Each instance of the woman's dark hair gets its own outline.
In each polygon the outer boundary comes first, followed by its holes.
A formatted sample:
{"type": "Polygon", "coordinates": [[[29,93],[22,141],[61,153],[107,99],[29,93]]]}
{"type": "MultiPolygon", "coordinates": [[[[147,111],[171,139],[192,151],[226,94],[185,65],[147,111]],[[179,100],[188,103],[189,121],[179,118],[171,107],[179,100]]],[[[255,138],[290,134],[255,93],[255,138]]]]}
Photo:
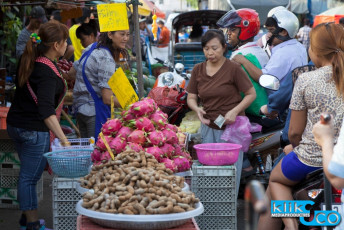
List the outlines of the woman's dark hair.
{"type": "Polygon", "coordinates": [[[41,25],[38,34],[39,38],[40,36],[41,43],[39,44],[32,42],[31,37],[27,43],[23,54],[22,54],[19,68],[18,73],[18,78],[19,86],[22,87],[28,80],[33,70],[34,64],[37,57],[42,56],[55,44],[55,42],[59,43],[63,42],[68,38],[69,34],[67,26],[57,21],[50,21],[41,25]]]}
{"type": "MultiPolygon", "coordinates": [[[[129,54],[127,50],[125,49],[117,48],[115,49],[112,45],[113,42],[112,41],[108,36],[108,32],[101,32],[99,38],[97,47],[104,46],[108,48],[110,50],[115,62],[118,62],[120,58],[121,53],[123,57],[124,58],[128,60],[129,56],[129,54]]],[[[116,33],[116,31],[113,31],[109,33],[113,33],[112,34],[116,33]]]]}
{"type": "Polygon", "coordinates": [[[338,24],[332,23],[322,23],[313,28],[310,33],[310,48],[314,54],[320,58],[332,63],[333,73],[332,77],[335,83],[337,91],[339,95],[344,96],[344,42],[344,31],[342,26],[338,24]]]}
{"type": "Polygon", "coordinates": [[[265,26],[268,27],[273,27],[277,28],[278,26],[278,25],[276,21],[273,17],[269,17],[266,19],[265,26]]]}
{"type": "Polygon", "coordinates": [[[61,22],[62,18],[61,17],[60,10],[54,10],[51,15],[53,16],[53,19],[58,21],[61,22]]]}
{"type": "Polygon", "coordinates": [[[227,54],[227,49],[225,37],[222,31],[217,29],[210,29],[202,36],[201,41],[202,48],[204,48],[209,41],[215,38],[217,38],[218,39],[225,50],[223,54],[225,56],[226,52],[227,54]]]}
{"type": "Polygon", "coordinates": [[[203,33],[203,29],[201,25],[199,24],[195,24],[192,26],[192,30],[189,37],[190,39],[195,38],[201,37],[203,33]]]}
{"type": "Polygon", "coordinates": [[[77,38],[81,39],[82,36],[80,35],[89,35],[93,34],[96,38],[97,37],[98,31],[98,24],[95,19],[92,19],[88,22],[90,23],[83,23],[77,28],[76,33],[77,38]]]}

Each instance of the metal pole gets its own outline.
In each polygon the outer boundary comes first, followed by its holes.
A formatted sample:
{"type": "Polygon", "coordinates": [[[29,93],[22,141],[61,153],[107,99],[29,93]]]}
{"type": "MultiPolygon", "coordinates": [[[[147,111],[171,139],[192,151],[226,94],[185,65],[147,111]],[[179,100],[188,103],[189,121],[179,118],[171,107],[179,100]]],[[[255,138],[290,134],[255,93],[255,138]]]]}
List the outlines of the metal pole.
{"type": "Polygon", "coordinates": [[[138,8],[139,0],[132,0],[133,10],[134,30],[135,35],[135,39],[134,41],[137,48],[136,49],[137,72],[138,84],[139,98],[142,99],[144,95],[143,79],[142,64],[141,46],[140,39],[139,23],[138,8]]]}

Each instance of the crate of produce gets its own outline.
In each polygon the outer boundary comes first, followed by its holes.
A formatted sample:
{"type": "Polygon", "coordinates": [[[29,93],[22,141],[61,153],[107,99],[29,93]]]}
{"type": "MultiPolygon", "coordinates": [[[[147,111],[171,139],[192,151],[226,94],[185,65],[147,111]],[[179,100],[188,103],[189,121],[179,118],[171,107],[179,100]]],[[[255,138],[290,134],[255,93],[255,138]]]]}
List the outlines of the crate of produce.
{"type": "Polygon", "coordinates": [[[54,176],[53,181],[53,187],[52,191],[53,205],[53,229],[55,230],[76,229],[76,220],[78,215],[76,211],[76,205],[78,201],[82,198],[81,194],[75,189],[78,183],[79,178],[66,178],[54,176]]]}
{"type": "MultiPolygon", "coordinates": [[[[0,187],[0,208],[11,209],[19,209],[19,205],[18,198],[17,188],[13,188],[13,187],[10,188],[0,187]]],[[[36,188],[37,194],[37,198],[38,202],[42,200],[43,200],[43,175],[40,180],[37,183],[36,188]]],[[[17,181],[18,181],[19,173],[16,180],[17,181]]]]}
{"type": "MultiPolygon", "coordinates": [[[[0,188],[17,188],[19,177],[20,168],[6,168],[0,167],[0,188]]],[[[3,166],[5,165],[0,165],[3,166]]]]}
{"type": "Polygon", "coordinates": [[[218,229],[236,229],[236,187],[235,181],[236,171],[235,166],[232,165],[228,166],[205,166],[196,161],[195,160],[192,169],[193,175],[191,179],[191,191],[194,192],[196,197],[198,197],[204,206],[204,211],[199,217],[195,218],[200,228],[205,230],[209,229],[213,230],[218,229]]]}
{"type": "MultiPolygon", "coordinates": [[[[111,230],[109,229],[116,230],[121,230],[119,229],[109,228],[98,225],[92,222],[88,217],[81,215],[80,214],[77,218],[77,230],[111,230]]],[[[172,230],[200,230],[197,224],[194,219],[193,217],[192,219],[190,219],[184,224],[180,226],[173,228],[169,228],[172,230]]]]}

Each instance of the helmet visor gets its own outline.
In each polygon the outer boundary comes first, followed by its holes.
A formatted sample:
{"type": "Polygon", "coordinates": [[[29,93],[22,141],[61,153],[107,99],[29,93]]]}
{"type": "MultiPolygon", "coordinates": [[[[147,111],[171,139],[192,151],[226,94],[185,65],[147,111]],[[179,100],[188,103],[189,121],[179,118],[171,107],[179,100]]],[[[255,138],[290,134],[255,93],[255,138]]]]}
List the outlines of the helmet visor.
{"type": "Polygon", "coordinates": [[[241,18],[236,11],[233,10],[228,12],[219,19],[216,24],[221,28],[228,28],[233,27],[241,24],[241,18]]]}

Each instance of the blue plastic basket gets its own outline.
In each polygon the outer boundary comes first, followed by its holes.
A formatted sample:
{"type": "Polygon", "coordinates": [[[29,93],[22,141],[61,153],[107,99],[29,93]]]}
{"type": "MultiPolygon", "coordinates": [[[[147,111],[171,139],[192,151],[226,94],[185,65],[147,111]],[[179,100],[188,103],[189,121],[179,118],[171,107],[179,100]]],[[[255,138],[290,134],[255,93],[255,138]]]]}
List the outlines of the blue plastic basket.
{"type": "Polygon", "coordinates": [[[92,164],[91,155],[93,149],[68,149],[64,150],[60,150],[46,153],[43,155],[46,157],[51,168],[54,173],[55,174],[61,177],[73,178],[78,177],[82,177],[88,174],[92,164]]]}

